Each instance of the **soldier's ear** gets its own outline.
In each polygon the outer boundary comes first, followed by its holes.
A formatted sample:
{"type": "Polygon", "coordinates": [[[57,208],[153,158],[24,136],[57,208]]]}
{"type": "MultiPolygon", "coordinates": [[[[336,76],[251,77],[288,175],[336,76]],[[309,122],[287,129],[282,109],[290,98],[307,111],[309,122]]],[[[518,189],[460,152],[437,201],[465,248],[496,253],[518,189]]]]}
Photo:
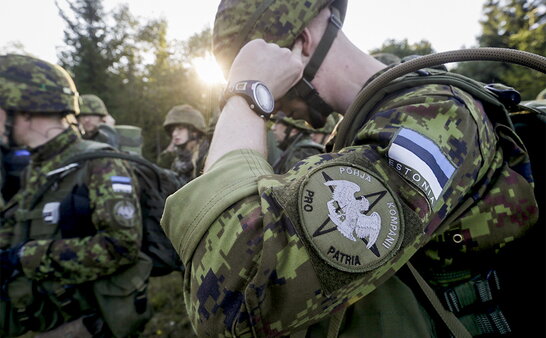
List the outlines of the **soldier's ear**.
{"type": "Polygon", "coordinates": [[[316,47],[316,43],[314,40],[309,28],[306,27],[300,34],[297,38],[298,41],[299,39],[302,43],[302,56],[306,58],[310,58],[314,51],[316,47]]]}

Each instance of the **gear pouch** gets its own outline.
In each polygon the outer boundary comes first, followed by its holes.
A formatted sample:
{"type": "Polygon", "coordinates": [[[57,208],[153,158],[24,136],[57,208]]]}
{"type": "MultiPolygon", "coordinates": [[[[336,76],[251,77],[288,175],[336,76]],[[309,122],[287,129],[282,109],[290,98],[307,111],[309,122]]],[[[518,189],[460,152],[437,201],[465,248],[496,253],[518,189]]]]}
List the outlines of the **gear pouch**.
{"type": "Polygon", "coordinates": [[[138,261],[134,264],[118,272],[100,279],[93,284],[93,288],[101,316],[104,320],[115,337],[125,337],[140,330],[148,321],[152,315],[151,307],[147,303],[146,291],[152,267],[152,262],[150,258],[143,253],[139,253],[138,261]]]}

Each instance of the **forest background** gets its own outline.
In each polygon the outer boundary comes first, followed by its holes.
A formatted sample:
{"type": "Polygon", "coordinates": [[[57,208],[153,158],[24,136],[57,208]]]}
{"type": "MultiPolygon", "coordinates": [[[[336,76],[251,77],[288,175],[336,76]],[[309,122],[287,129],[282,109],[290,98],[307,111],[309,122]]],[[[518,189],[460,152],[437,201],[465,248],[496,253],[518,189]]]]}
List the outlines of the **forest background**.
{"type": "MultiPolygon", "coordinates": [[[[168,24],[165,18],[151,19],[138,18],[131,13],[129,5],[122,5],[110,11],[105,11],[102,0],[65,0],[59,8],[59,14],[65,22],[64,43],[58,50],[59,63],[71,73],[81,94],[95,94],[102,98],[118,124],[134,125],[142,128],[144,141],[143,155],[153,161],[169,141],[162,127],[165,115],[172,106],[186,103],[194,106],[204,113],[212,131],[218,112],[218,99],[224,84],[203,81],[196,70],[195,60],[211,59],[211,30],[206,28],[185,40],[168,40],[167,35],[168,24]]],[[[500,47],[517,49],[542,55],[546,54],[546,7],[542,0],[486,0],[482,8],[481,32],[474,47],[500,47]]],[[[485,83],[501,82],[518,89],[524,100],[534,99],[539,92],[546,87],[546,78],[543,74],[515,65],[496,62],[469,62],[450,65],[450,70],[464,74],[485,83]]],[[[402,57],[415,54],[423,55],[435,52],[434,46],[426,40],[411,44],[406,40],[386,39],[382,45],[366,52],[372,54],[386,52],[402,57]]],[[[0,53],[26,53],[22,44],[13,43],[8,46],[0,46],[0,53]]]]}

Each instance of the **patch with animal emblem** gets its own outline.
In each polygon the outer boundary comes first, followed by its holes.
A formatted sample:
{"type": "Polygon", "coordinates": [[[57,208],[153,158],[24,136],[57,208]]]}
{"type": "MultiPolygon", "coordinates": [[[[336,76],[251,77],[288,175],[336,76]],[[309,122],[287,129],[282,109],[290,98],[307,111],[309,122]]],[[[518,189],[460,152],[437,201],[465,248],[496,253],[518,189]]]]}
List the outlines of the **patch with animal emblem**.
{"type": "Polygon", "coordinates": [[[133,220],[135,216],[136,209],[133,203],[129,201],[125,200],[121,200],[116,202],[113,208],[113,214],[116,221],[121,224],[125,226],[129,226],[133,225],[133,220]]]}
{"type": "Polygon", "coordinates": [[[353,164],[345,164],[336,163],[326,167],[321,167],[311,173],[300,187],[298,206],[302,227],[309,242],[326,263],[340,270],[348,272],[364,272],[376,268],[390,258],[399,248],[402,242],[404,226],[399,204],[390,190],[384,182],[368,170],[353,164]]]}

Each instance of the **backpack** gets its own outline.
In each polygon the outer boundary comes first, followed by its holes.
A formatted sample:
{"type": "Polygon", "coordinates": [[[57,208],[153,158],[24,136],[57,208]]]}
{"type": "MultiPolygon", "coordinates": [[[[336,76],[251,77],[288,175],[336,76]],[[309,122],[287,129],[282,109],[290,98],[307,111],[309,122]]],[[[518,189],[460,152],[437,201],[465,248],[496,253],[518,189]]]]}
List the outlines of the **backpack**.
{"type": "MultiPolygon", "coordinates": [[[[546,100],[537,100],[523,103],[519,105],[517,111],[509,113],[509,115],[516,132],[526,147],[532,164],[532,170],[535,181],[535,190],[537,199],[539,206],[545,206],[546,200],[546,182],[545,184],[546,174],[546,100]]],[[[544,215],[538,215],[543,222],[544,220],[544,215]]]]}
{"type": "MultiPolygon", "coordinates": [[[[513,89],[499,84],[487,85],[460,75],[434,68],[441,64],[451,62],[484,60],[509,62],[519,64],[546,73],[546,58],[530,53],[499,48],[479,48],[468,50],[439,53],[417,58],[389,69],[366,84],[348,110],[343,121],[338,127],[334,147],[334,152],[350,145],[356,134],[366,120],[368,115],[381,100],[391,93],[417,86],[428,84],[444,84],[458,87],[476,97],[486,106],[487,115],[496,124],[505,126],[504,131],[516,134],[527,150],[530,160],[535,187],[535,194],[540,209],[538,221],[529,233],[495,258],[501,277],[501,287],[519,291],[512,294],[505,294],[502,300],[511,314],[511,324],[516,331],[523,334],[542,329],[535,327],[543,322],[545,310],[543,301],[545,290],[543,241],[545,237],[544,196],[546,191],[545,172],[546,144],[543,139],[546,134],[546,112],[531,105],[520,105],[520,94],[513,89]],[[529,311],[522,311],[523,306],[528,309],[529,305],[537,307],[529,311]],[[521,278],[532,272],[532,278],[521,278]]],[[[461,326],[461,318],[456,318],[452,312],[445,310],[446,306],[409,261],[407,266],[425,296],[451,333],[456,336],[468,336],[467,327],[461,326]]],[[[506,324],[504,320],[497,320],[491,329],[496,330],[506,324]]],[[[510,327],[506,327],[504,332],[510,332],[510,327]]]]}
{"type": "Polygon", "coordinates": [[[105,150],[96,150],[77,154],[69,158],[60,165],[58,169],[50,172],[48,180],[33,199],[38,200],[52,186],[66,174],[66,169],[77,168],[81,162],[105,157],[122,159],[130,163],[138,180],[140,188],[139,202],[141,207],[143,232],[141,251],[151,258],[153,264],[151,276],[162,276],[174,271],[183,271],[184,269],[181,261],[171,242],[166,236],[160,224],[166,198],[180,188],[181,184],[176,174],[172,171],[158,166],[137,155],[105,150]]]}

